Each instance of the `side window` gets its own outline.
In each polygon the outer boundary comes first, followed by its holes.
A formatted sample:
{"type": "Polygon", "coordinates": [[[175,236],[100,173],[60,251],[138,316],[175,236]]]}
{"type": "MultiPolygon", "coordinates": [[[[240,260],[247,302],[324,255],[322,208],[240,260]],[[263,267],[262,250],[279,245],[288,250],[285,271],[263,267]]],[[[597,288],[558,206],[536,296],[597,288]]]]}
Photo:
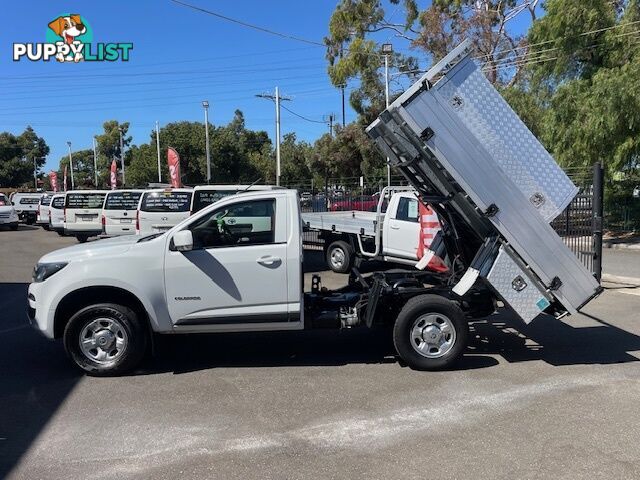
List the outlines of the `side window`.
{"type": "Polygon", "coordinates": [[[194,248],[214,248],[250,245],[263,245],[275,242],[275,199],[242,202],[217,209],[194,223],[189,228],[193,233],[194,248]]]}
{"type": "Polygon", "coordinates": [[[419,214],[418,203],[417,199],[402,197],[399,201],[396,217],[397,220],[407,221],[411,222],[418,223],[419,219],[419,214]]]}

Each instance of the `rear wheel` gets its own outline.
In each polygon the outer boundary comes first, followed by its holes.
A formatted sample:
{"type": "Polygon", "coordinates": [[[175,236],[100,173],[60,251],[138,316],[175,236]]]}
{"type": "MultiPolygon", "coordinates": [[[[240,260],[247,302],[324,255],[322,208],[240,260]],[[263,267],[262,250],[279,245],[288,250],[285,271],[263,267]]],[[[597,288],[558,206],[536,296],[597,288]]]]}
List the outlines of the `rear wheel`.
{"type": "Polygon", "coordinates": [[[77,240],[79,243],[83,243],[87,242],[88,238],[88,236],[84,235],[76,235],[77,240]]]}
{"type": "Polygon", "coordinates": [[[341,241],[336,241],[330,244],[326,252],[326,259],[328,267],[333,271],[337,273],[346,273],[350,271],[353,265],[354,258],[355,256],[349,244],[340,240],[341,241]]]}
{"type": "Polygon", "coordinates": [[[57,234],[60,236],[64,236],[65,235],[64,232],[65,231],[57,230],[57,234]]]}
{"type": "Polygon", "coordinates": [[[43,224],[42,227],[45,231],[49,231],[50,229],[50,228],[49,224],[43,224]]]}
{"type": "Polygon", "coordinates": [[[443,369],[451,366],[462,357],[468,341],[468,324],[462,310],[453,302],[445,298],[435,295],[420,295],[409,300],[402,309],[396,320],[394,327],[394,344],[399,355],[411,368],[418,370],[434,370],[443,369]]]}
{"type": "Polygon", "coordinates": [[[18,230],[19,225],[16,221],[16,223],[10,225],[11,230],[15,231],[18,230]]]}
{"type": "Polygon", "coordinates": [[[96,304],[82,309],[71,318],[65,328],[63,339],[66,352],[77,366],[88,374],[96,376],[105,376],[122,374],[136,367],[144,356],[147,344],[147,333],[144,326],[135,313],[127,307],[115,304],[96,304]]]}

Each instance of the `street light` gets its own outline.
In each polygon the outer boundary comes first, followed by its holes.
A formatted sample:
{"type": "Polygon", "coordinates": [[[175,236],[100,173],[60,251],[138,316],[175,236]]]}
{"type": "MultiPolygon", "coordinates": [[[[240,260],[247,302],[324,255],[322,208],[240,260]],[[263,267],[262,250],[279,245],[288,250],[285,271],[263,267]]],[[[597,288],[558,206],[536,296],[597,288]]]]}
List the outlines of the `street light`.
{"type": "Polygon", "coordinates": [[[71,176],[71,185],[73,191],[74,189],[74,174],[72,161],[71,146],[71,142],[67,140],[67,143],[69,151],[69,161],[71,176]]]}
{"type": "MultiPolygon", "coordinates": [[[[393,45],[389,43],[382,44],[382,54],[384,55],[385,67],[385,100],[386,108],[390,107],[389,106],[389,70],[388,59],[389,55],[393,53],[393,45]]],[[[389,158],[387,156],[387,183],[389,187],[391,183],[391,171],[389,162],[389,158]]]]}
{"type": "Polygon", "coordinates": [[[124,187],[126,182],[125,181],[125,165],[124,160],[123,133],[123,128],[124,127],[120,126],[118,127],[120,138],[120,155],[121,159],[122,177],[122,186],[124,187]]]}
{"type": "Polygon", "coordinates": [[[204,109],[205,120],[205,124],[206,158],[207,173],[206,176],[207,183],[209,184],[211,180],[211,171],[210,156],[209,137],[209,133],[208,126],[209,122],[208,117],[208,112],[209,104],[208,100],[202,101],[202,105],[204,109]]]}

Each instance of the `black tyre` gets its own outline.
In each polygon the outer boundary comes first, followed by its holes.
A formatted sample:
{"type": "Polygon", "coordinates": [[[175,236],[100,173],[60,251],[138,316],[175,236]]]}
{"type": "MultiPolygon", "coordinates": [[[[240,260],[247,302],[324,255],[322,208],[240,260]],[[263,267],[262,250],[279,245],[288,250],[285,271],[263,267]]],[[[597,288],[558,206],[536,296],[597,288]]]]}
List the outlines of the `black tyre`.
{"type": "Polygon", "coordinates": [[[84,308],[72,316],[65,328],[63,338],[65,350],[76,365],[86,373],[93,376],[108,376],[122,374],[135,368],[144,357],[148,341],[146,328],[133,310],[121,305],[105,303],[93,305],[84,308]]]}
{"type": "Polygon", "coordinates": [[[87,242],[88,238],[88,236],[84,235],[76,235],[76,238],[79,243],[83,243],[87,242]]]}
{"type": "Polygon", "coordinates": [[[17,223],[13,224],[10,225],[11,230],[15,231],[18,230],[19,224],[17,223]]]}
{"type": "Polygon", "coordinates": [[[335,241],[329,245],[326,251],[326,259],[329,269],[337,273],[346,273],[351,270],[355,256],[351,247],[348,243],[341,241],[335,241]]]}
{"type": "Polygon", "coordinates": [[[43,224],[42,227],[45,231],[49,231],[50,229],[49,224],[43,224]]]}
{"type": "Polygon", "coordinates": [[[402,359],[412,368],[418,370],[437,370],[447,368],[451,366],[462,357],[468,341],[468,323],[461,309],[453,302],[445,298],[435,295],[420,295],[409,300],[402,309],[395,322],[393,334],[395,348],[402,359]]]}
{"type": "Polygon", "coordinates": [[[65,235],[63,231],[59,230],[57,230],[57,234],[60,236],[64,236],[65,235]]]}

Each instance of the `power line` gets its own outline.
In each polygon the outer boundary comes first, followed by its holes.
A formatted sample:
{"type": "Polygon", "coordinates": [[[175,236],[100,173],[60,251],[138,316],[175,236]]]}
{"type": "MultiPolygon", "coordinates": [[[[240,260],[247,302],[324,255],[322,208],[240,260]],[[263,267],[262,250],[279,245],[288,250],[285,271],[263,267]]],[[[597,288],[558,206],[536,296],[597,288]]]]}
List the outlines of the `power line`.
{"type": "Polygon", "coordinates": [[[328,123],[325,121],[321,121],[310,119],[295,112],[283,105],[281,105],[282,108],[297,117],[308,122],[315,123],[324,124],[328,123]]]}
{"type": "Polygon", "coordinates": [[[177,0],[171,0],[172,2],[194,10],[199,11],[239,25],[283,38],[305,43],[307,44],[325,47],[326,46],[322,43],[287,34],[282,33],[235,19],[210,10],[177,0]]]}

